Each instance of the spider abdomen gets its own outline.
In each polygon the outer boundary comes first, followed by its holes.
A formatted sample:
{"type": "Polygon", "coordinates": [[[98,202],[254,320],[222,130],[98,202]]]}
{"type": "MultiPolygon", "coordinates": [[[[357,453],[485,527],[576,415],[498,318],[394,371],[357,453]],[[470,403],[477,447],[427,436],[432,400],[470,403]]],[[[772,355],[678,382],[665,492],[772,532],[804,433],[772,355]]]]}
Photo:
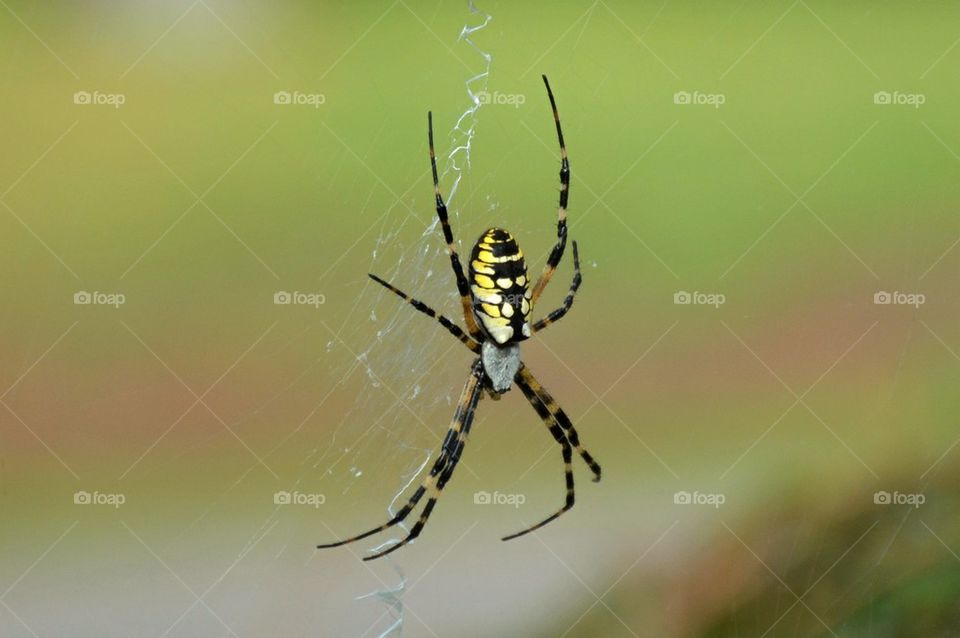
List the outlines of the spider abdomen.
{"type": "Polygon", "coordinates": [[[510,233],[501,228],[491,228],[484,232],[473,247],[469,268],[470,286],[474,313],[483,329],[492,340],[501,345],[522,340],[530,336],[529,318],[532,310],[531,293],[523,253],[510,233]]]}

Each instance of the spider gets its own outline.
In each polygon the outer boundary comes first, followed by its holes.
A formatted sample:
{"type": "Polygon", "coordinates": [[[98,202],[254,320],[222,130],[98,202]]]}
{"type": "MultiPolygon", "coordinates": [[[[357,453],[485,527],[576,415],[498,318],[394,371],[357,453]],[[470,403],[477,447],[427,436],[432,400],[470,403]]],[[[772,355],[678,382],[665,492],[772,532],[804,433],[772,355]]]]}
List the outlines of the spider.
{"type": "Polygon", "coordinates": [[[428,113],[428,137],[437,215],[441,224],[456,281],[467,332],[446,317],[372,273],[369,277],[401,298],[415,309],[436,320],[476,355],[439,454],[429,473],[403,507],[383,525],[344,540],[317,546],[321,548],[336,547],[366,538],[403,522],[427,493],[429,498],[418,520],[403,539],[363,559],[371,560],[384,556],[406,545],[418,537],[432,512],[441,493],[457,466],[467,439],[479,400],[485,391],[496,400],[516,383],[562,449],[567,497],[561,508],[535,525],[504,537],[504,541],[519,537],[542,527],[573,507],[575,498],[572,453],[575,449],[593,472],[595,482],[601,479],[601,467],[580,444],[578,433],[569,418],[520,358],[520,342],[562,318],[570,309],[582,280],[577,243],[573,242],[574,276],[563,304],[538,321],[531,323],[532,309],[553,275],[563,255],[567,239],[566,212],[569,192],[570,170],[556,103],[545,74],[543,78],[554,117],[560,149],[561,162],[557,238],[541,276],[531,288],[522,251],[513,237],[503,228],[490,228],[483,233],[473,247],[469,264],[469,280],[464,274],[448,218],[448,212],[440,191],[433,138],[432,113],[428,113]]]}

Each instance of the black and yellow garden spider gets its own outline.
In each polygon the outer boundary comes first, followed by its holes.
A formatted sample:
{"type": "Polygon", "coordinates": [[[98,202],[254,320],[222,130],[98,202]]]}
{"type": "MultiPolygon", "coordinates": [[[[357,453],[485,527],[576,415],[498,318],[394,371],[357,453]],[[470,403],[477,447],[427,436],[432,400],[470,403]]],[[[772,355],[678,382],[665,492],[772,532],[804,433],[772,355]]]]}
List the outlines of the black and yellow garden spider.
{"type": "Polygon", "coordinates": [[[565,473],[566,497],[562,507],[539,523],[503,538],[509,540],[531,532],[556,519],[574,505],[574,480],[572,468],[572,451],[576,450],[594,474],[594,481],[600,481],[601,467],[580,444],[578,434],[569,418],[552,397],[538,382],[520,358],[519,343],[563,317],[571,307],[581,282],[581,275],[577,243],[573,242],[574,276],[563,305],[538,321],[530,323],[532,309],[557,268],[564,252],[567,236],[566,215],[570,178],[569,164],[556,103],[547,79],[543,76],[554,117],[560,148],[561,160],[557,239],[540,277],[531,290],[523,254],[513,237],[500,227],[484,231],[471,252],[468,281],[463,272],[439,186],[433,138],[432,114],[428,113],[428,136],[437,214],[441,223],[456,281],[468,334],[447,318],[373,274],[368,275],[421,312],[433,318],[479,356],[475,359],[438,457],[428,475],[402,508],[385,524],[348,539],[318,546],[322,548],[336,547],[374,535],[404,521],[426,493],[430,495],[419,519],[404,538],[385,549],[363,559],[370,560],[389,554],[417,538],[428,519],[443,489],[455,470],[468,437],[477,405],[484,391],[497,399],[516,383],[561,447],[565,473]]]}

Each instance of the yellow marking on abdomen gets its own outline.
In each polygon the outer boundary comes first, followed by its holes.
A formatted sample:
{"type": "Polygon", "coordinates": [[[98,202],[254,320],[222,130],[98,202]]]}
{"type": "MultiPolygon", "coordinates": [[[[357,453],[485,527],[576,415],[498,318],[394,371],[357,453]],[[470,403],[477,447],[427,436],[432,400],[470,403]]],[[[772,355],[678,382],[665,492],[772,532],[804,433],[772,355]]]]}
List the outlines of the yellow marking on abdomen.
{"type": "Polygon", "coordinates": [[[498,257],[493,255],[491,252],[480,250],[477,255],[478,259],[487,263],[503,263],[511,261],[517,261],[523,259],[523,253],[519,250],[516,254],[502,256],[498,257]]]}
{"type": "Polygon", "coordinates": [[[489,277],[485,275],[481,274],[474,274],[474,280],[478,285],[482,287],[491,289],[495,287],[494,281],[489,277]]]}
{"type": "Polygon", "coordinates": [[[496,292],[486,291],[473,287],[472,289],[476,299],[480,302],[499,305],[503,300],[500,294],[496,292]]]}
{"type": "Polygon", "coordinates": [[[499,306],[487,303],[481,303],[481,306],[485,314],[491,317],[496,318],[500,318],[501,314],[499,306]]]}
{"type": "Polygon", "coordinates": [[[471,264],[474,270],[479,273],[483,273],[489,275],[496,274],[494,269],[490,266],[479,261],[474,260],[471,264]]]}

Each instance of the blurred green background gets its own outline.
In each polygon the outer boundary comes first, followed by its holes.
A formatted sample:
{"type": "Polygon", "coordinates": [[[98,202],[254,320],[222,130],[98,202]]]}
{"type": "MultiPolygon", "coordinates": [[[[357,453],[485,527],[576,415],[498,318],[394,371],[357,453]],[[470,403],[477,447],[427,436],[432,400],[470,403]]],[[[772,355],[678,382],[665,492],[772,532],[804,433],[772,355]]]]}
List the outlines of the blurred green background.
{"type": "MultiPolygon", "coordinates": [[[[7,636],[377,636],[399,620],[407,636],[948,636],[960,632],[960,529],[957,507],[960,314],[954,273],[960,264],[960,125],[957,121],[960,7],[950,3],[828,2],[482,2],[477,13],[461,2],[305,2],[45,3],[0,1],[0,117],[5,151],[0,159],[0,463],[0,634],[7,636]],[[377,540],[317,553],[314,545],[369,528],[386,518],[386,506],[440,444],[471,360],[453,339],[366,279],[372,270],[455,317],[458,307],[432,204],[424,114],[432,108],[447,193],[457,174],[447,156],[465,139],[453,127],[471,105],[466,82],[490,69],[469,85],[484,103],[463,122],[475,134],[451,206],[463,253],[489,225],[510,228],[537,273],[555,238],[558,150],[540,73],[549,75],[560,108],[573,171],[569,222],[584,262],[584,283],[571,314],[523,347],[527,363],[576,421],[583,441],[605,468],[597,486],[577,460],[578,506],[536,534],[505,544],[497,539],[554,511],[564,496],[559,449],[518,392],[482,404],[462,463],[419,541],[386,561],[358,561],[377,540]],[[522,506],[475,504],[480,492],[522,496],[522,506]],[[273,303],[277,292],[316,294],[319,305],[273,303]],[[277,492],[320,496],[318,506],[277,503],[277,492]]],[[[568,255],[536,314],[560,304],[572,273],[568,255]]]]}

